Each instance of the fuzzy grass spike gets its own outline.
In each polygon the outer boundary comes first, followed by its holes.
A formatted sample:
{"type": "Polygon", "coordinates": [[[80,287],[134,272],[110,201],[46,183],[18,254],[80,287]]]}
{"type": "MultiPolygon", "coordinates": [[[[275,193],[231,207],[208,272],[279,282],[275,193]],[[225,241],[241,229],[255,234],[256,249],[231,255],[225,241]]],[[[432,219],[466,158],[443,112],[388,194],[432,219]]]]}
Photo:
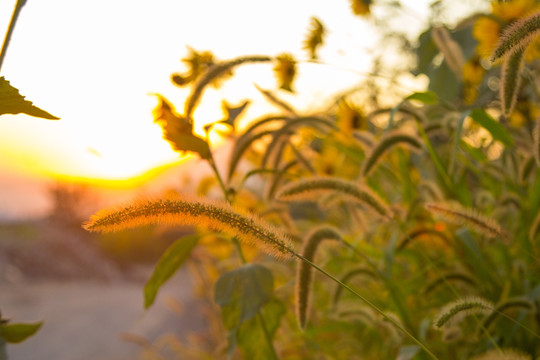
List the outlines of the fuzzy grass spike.
{"type": "Polygon", "coordinates": [[[540,12],[536,12],[531,15],[520,20],[511,25],[505,30],[500,38],[491,58],[491,61],[494,62],[505,57],[516,53],[517,52],[524,51],[527,46],[540,32],[540,12]]]}
{"type": "Polygon", "coordinates": [[[455,301],[444,306],[443,308],[436,317],[434,321],[434,326],[439,329],[446,325],[450,326],[460,322],[462,320],[468,315],[477,314],[483,314],[490,313],[494,308],[493,304],[484,298],[476,297],[466,297],[455,301]]]}
{"type": "MultiPolygon", "coordinates": [[[[314,268],[304,261],[300,260],[299,259],[297,267],[296,287],[295,291],[296,295],[296,312],[300,328],[305,329],[308,319],[310,298],[314,268]]],[[[322,226],[313,230],[306,236],[301,254],[306,259],[313,262],[318,248],[322,241],[327,240],[333,240],[342,241],[342,236],[338,230],[329,226],[322,226]]]]}
{"type": "Polygon", "coordinates": [[[495,238],[499,237],[506,241],[506,237],[498,223],[494,220],[481,215],[476,209],[466,209],[453,204],[437,203],[426,203],[425,206],[428,210],[441,215],[450,222],[456,225],[462,225],[468,227],[485,236],[488,238],[495,238]]]}
{"type": "Polygon", "coordinates": [[[520,50],[507,56],[504,60],[501,72],[500,91],[501,108],[506,117],[510,116],[517,102],[517,96],[521,83],[521,74],[524,62],[524,51],[520,50]]]}
{"type": "Polygon", "coordinates": [[[316,176],[289,183],[280,190],[276,196],[278,200],[289,201],[299,201],[303,200],[314,201],[318,201],[320,193],[335,192],[340,193],[344,195],[348,198],[361,203],[367,205],[377,213],[384,217],[390,218],[393,214],[387,204],[367,186],[365,185],[333,177],[320,177],[316,176]]]}
{"type": "Polygon", "coordinates": [[[112,232],[148,224],[195,225],[201,225],[237,238],[251,244],[255,244],[267,253],[279,259],[286,259],[294,255],[288,236],[277,228],[265,223],[256,216],[249,214],[242,214],[234,210],[225,203],[199,201],[180,199],[165,200],[139,201],[124,207],[102,210],[92,216],[83,226],[87,231],[112,232]]]}
{"type": "Polygon", "coordinates": [[[364,176],[368,176],[376,167],[384,154],[394,147],[400,145],[405,145],[414,150],[419,150],[423,147],[420,139],[414,136],[398,131],[393,131],[386,134],[380,139],[378,143],[367,156],[363,164],[361,172],[364,176]]]}

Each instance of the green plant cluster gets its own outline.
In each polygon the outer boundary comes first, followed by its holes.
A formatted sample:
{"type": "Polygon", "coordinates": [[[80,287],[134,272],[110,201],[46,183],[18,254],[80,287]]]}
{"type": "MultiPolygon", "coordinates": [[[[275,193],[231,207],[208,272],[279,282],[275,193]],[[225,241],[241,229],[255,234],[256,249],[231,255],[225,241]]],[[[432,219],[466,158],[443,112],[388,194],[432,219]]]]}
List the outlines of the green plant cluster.
{"type": "MultiPolygon", "coordinates": [[[[361,109],[346,95],[325,111],[310,112],[296,109],[281,98],[279,91],[292,91],[297,67],[303,65],[290,55],[241,57],[219,62],[208,52],[190,54],[188,74],[174,77],[178,86],[192,86],[182,114],[162,97],[154,118],[162,127],[164,137],[176,151],[196,153],[214,170],[215,182],[207,182],[201,196],[209,194],[208,183],[220,187],[221,197],[209,199],[180,196],[103,211],[93,216],[85,225],[88,230],[111,231],[147,223],[196,224],[197,233],[178,240],[163,255],[145,289],[145,306],[151,306],[160,287],[181,265],[189,263],[205,288],[200,292],[215,299],[222,337],[213,347],[205,348],[203,342],[175,343],[179,358],[314,359],[536,359],[540,354],[540,138],[540,122],[534,114],[540,103],[537,85],[538,58],[528,59],[526,45],[535,46],[531,33],[540,27],[539,15],[514,19],[504,16],[524,1],[493,2],[493,14],[475,14],[452,28],[437,26],[424,31],[413,49],[416,61],[411,72],[429,79],[427,91],[403,95],[391,108],[371,104],[361,109]],[[206,86],[233,76],[236,67],[272,63],[280,90],[258,89],[278,111],[253,120],[243,129],[235,123],[247,104],[226,108],[226,118],[206,127],[208,135],[217,124],[228,126],[233,144],[225,174],[219,171],[208,138],[193,133],[194,110],[201,102],[206,86]],[[497,19],[501,65],[492,63],[478,50],[484,38],[478,36],[478,27],[486,20],[497,19]],[[213,60],[201,68],[197,57],[213,60]]],[[[306,45],[310,58],[316,58],[325,33],[323,23],[315,18],[306,45]]],[[[375,7],[378,2],[352,1],[352,6],[375,7]]]]}

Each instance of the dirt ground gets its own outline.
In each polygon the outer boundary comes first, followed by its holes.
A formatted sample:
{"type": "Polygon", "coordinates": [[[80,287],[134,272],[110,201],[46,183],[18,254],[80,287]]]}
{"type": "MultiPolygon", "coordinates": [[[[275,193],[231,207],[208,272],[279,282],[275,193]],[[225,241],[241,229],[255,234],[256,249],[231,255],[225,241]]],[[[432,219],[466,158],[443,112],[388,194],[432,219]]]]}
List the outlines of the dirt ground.
{"type": "MultiPolygon", "coordinates": [[[[192,284],[187,271],[180,270],[161,290],[153,307],[146,311],[143,307],[143,282],[124,280],[103,281],[97,280],[76,280],[62,281],[49,279],[31,280],[21,280],[17,282],[0,282],[0,306],[3,315],[14,322],[27,322],[44,321],[44,325],[35,336],[22,343],[7,346],[8,360],[40,360],[44,359],[67,360],[124,360],[140,358],[141,350],[140,346],[124,340],[122,334],[136,334],[145,338],[151,342],[161,336],[172,333],[182,339],[186,334],[204,330],[205,324],[201,312],[197,311],[197,304],[192,295],[192,284]]],[[[152,268],[144,269],[150,274],[152,268]]]]}

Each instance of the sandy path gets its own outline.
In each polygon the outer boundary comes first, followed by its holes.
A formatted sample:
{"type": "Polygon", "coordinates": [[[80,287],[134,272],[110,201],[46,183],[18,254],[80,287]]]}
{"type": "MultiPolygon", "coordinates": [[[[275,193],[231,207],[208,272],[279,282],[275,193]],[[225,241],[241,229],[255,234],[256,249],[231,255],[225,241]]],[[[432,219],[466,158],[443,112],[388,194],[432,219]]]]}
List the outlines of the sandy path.
{"type": "Polygon", "coordinates": [[[191,295],[192,285],[186,271],[179,271],[161,290],[154,306],[147,311],[143,309],[142,283],[119,281],[108,283],[91,281],[75,282],[57,282],[50,280],[35,282],[25,282],[18,284],[0,284],[0,308],[4,316],[16,322],[30,322],[44,320],[44,325],[35,336],[20,344],[7,346],[8,360],[40,360],[44,359],[67,360],[91,360],[95,359],[114,360],[136,359],[140,352],[138,346],[119,340],[119,333],[133,333],[144,336],[151,341],[167,333],[173,333],[180,337],[187,332],[200,331],[204,330],[204,322],[191,295]],[[169,306],[171,299],[178,301],[184,310],[180,315],[169,306]]]}

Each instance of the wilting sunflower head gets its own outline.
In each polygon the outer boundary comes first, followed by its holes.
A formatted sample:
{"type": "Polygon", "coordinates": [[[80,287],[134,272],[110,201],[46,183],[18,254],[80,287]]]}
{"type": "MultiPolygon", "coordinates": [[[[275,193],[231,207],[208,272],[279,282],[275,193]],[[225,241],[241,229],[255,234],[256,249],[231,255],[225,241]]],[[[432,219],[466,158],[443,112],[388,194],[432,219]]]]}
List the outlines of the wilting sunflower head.
{"type": "Polygon", "coordinates": [[[371,0],[350,0],[351,8],[354,14],[357,15],[365,16],[370,14],[370,6],[372,2],[371,0]]]}
{"type": "Polygon", "coordinates": [[[353,130],[363,129],[367,129],[367,121],[360,108],[357,106],[342,98],[338,104],[337,117],[337,121],[339,128],[343,131],[347,133],[352,133],[353,130]]]}

